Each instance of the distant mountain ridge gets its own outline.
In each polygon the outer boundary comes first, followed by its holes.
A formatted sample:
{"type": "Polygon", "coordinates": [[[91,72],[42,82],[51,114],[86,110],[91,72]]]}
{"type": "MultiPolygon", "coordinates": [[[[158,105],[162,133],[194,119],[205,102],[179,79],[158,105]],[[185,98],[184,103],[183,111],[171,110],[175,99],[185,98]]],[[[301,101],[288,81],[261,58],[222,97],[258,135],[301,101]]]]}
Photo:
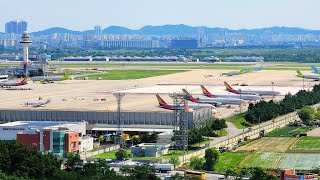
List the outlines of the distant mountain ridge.
{"type": "MultiPolygon", "coordinates": [[[[198,34],[199,30],[203,30],[204,33],[209,34],[214,34],[223,32],[230,33],[237,33],[246,34],[259,35],[267,33],[282,34],[311,34],[320,35],[320,30],[312,30],[294,27],[275,27],[256,29],[245,29],[233,30],[225,28],[212,28],[204,26],[200,26],[196,27],[181,24],[179,25],[174,25],[152,26],[145,26],[137,30],[135,30],[120,26],[111,26],[104,29],[102,31],[103,34],[127,34],[150,35],[194,35],[198,34]]],[[[71,30],[60,27],[55,27],[40,31],[31,33],[37,36],[44,35],[48,35],[56,33],[81,34],[92,34],[95,32],[92,30],[81,31],[71,30]]]]}

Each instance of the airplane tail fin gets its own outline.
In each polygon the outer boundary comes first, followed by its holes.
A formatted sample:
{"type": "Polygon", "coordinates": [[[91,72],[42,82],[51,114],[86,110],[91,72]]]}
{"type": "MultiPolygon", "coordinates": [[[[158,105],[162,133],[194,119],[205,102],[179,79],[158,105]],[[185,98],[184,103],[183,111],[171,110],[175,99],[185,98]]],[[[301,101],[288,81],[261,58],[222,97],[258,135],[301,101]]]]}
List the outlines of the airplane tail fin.
{"type": "Polygon", "coordinates": [[[260,66],[258,69],[258,71],[262,71],[263,70],[263,66],[260,66]]]}
{"type": "Polygon", "coordinates": [[[319,70],[313,65],[311,65],[311,67],[314,73],[315,73],[319,74],[319,70]]]}
{"type": "Polygon", "coordinates": [[[201,84],[201,88],[204,95],[210,97],[214,97],[214,95],[213,95],[202,85],[201,84]]]}
{"type": "Polygon", "coordinates": [[[300,70],[296,70],[297,74],[297,76],[303,78],[304,76],[301,72],[300,70]]]}
{"type": "Polygon", "coordinates": [[[234,89],[226,82],[224,82],[224,84],[226,88],[227,91],[237,94],[239,94],[239,92],[234,89]]]}
{"type": "Polygon", "coordinates": [[[182,89],[183,93],[184,93],[188,96],[192,96],[191,95],[186,89],[182,89]]]}
{"type": "Polygon", "coordinates": [[[156,96],[158,101],[159,105],[164,106],[168,104],[157,94],[156,96]]]}
{"type": "Polygon", "coordinates": [[[71,71],[67,71],[66,73],[65,71],[64,77],[63,75],[62,80],[66,80],[70,79],[71,71]]]}
{"type": "Polygon", "coordinates": [[[26,82],[30,79],[26,77],[22,79],[18,84],[19,85],[23,85],[28,83],[26,82]]]}
{"type": "Polygon", "coordinates": [[[239,72],[239,74],[243,74],[244,73],[244,69],[241,69],[239,72]]]}

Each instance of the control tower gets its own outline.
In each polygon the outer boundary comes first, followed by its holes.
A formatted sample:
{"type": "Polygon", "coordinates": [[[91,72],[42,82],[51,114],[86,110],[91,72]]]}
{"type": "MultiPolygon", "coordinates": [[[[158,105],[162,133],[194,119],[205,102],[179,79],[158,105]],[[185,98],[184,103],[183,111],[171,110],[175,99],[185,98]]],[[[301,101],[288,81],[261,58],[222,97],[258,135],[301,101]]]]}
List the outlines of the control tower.
{"type": "Polygon", "coordinates": [[[23,45],[24,57],[23,55],[24,67],[24,71],[25,75],[23,76],[28,77],[28,72],[27,67],[29,63],[28,60],[29,60],[28,57],[28,48],[29,46],[32,42],[28,33],[27,32],[23,32],[23,33],[20,43],[21,44],[23,45]]]}

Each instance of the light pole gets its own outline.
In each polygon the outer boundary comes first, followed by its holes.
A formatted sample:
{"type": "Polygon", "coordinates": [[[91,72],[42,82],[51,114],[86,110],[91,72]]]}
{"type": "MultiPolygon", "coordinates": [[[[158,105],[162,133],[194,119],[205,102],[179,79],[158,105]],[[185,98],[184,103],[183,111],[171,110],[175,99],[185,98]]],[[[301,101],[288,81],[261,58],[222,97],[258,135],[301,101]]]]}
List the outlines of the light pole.
{"type": "Polygon", "coordinates": [[[274,90],[274,82],[271,82],[272,86],[272,100],[274,100],[274,95],[275,97],[274,90]]]}
{"type": "Polygon", "coordinates": [[[241,89],[239,89],[240,97],[239,105],[240,109],[240,116],[242,113],[241,100],[241,89]]]}

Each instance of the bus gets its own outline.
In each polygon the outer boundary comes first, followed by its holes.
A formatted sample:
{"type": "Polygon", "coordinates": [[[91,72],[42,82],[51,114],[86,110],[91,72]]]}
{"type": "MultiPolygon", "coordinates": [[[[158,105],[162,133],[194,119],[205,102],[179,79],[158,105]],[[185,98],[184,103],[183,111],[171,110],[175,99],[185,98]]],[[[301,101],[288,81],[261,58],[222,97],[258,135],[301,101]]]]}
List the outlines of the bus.
{"type": "Polygon", "coordinates": [[[8,81],[8,75],[0,75],[0,82],[8,81]]]}
{"type": "Polygon", "coordinates": [[[185,177],[188,179],[199,178],[201,180],[205,180],[206,178],[206,173],[204,172],[194,171],[186,170],[185,173],[185,177]]]}

